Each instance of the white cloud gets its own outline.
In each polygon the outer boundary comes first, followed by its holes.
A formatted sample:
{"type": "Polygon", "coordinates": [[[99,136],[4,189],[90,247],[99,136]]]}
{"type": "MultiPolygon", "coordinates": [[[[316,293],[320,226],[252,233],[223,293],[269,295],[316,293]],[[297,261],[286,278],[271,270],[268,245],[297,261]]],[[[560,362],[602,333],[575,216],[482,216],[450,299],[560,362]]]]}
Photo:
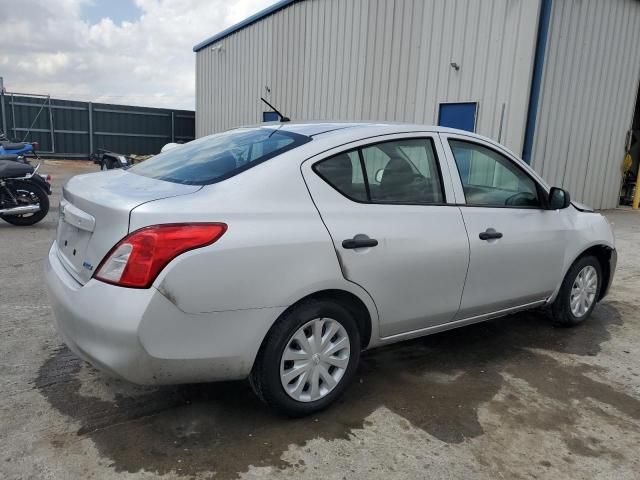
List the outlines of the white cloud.
{"type": "Polygon", "coordinates": [[[135,21],[116,24],[109,17],[92,24],[82,19],[82,5],[91,0],[0,0],[0,30],[2,37],[0,44],[0,76],[4,77],[5,89],[13,91],[48,94],[58,98],[89,100],[128,104],[192,109],[194,105],[195,83],[195,55],[192,51],[193,45],[275,2],[275,0],[134,0],[143,14],[135,21]]]}

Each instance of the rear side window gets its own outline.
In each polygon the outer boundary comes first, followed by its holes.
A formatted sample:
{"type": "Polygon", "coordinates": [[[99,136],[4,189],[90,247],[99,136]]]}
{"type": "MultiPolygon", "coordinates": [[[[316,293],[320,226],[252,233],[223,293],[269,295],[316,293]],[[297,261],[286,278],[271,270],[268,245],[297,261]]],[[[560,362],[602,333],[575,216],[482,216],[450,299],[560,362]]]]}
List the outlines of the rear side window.
{"type": "Polygon", "coordinates": [[[340,154],[325,160],[315,165],[315,171],[326,181],[337,190],[344,195],[351,199],[364,202],[368,201],[367,188],[365,184],[358,151],[353,151],[340,154]]]}
{"type": "Polygon", "coordinates": [[[391,204],[434,204],[445,203],[440,173],[433,144],[430,139],[403,139],[371,145],[335,156],[317,163],[313,168],[327,183],[344,195],[353,200],[363,202],[391,204]]]}
{"type": "Polygon", "coordinates": [[[234,130],[202,138],[160,154],[129,169],[130,172],[160,180],[192,185],[205,185],[226,179],[258,164],[310,141],[311,137],[272,128],[248,128],[234,130]]]}

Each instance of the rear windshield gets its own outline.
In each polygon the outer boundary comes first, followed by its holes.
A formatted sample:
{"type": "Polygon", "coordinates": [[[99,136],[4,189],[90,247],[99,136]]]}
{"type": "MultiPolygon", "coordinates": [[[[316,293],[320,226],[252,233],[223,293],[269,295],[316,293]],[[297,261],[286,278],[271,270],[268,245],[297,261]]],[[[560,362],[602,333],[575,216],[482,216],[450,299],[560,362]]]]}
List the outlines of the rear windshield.
{"type": "Polygon", "coordinates": [[[155,179],[190,185],[205,185],[217,182],[235,175],[255,165],[299,146],[312,140],[306,136],[272,128],[242,128],[205,137],[174,148],[132,167],[127,171],[155,179]]]}

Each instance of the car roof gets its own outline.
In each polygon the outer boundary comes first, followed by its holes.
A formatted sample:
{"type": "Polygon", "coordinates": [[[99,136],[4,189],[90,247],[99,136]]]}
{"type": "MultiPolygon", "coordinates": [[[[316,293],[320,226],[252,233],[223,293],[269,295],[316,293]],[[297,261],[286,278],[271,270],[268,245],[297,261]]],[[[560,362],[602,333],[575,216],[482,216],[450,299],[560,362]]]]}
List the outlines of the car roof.
{"type": "Polygon", "coordinates": [[[357,123],[337,122],[298,122],[294,123],[268,122],[259,125],[260,127],[267,128],[272,128],[299,134],[310,137],[316,136],[322,134],[354,127],[361,125],[357,123]]]}
{"type": "Polygon", "coordinates": [[[459,135],[484,141],[494,146],[516,158],[521,159],[517,154],[495,140],[477,133],[443,126],[394,122],[346,122],[336,121],[334,122],[272,122],[255,125],[265,128],[275,128],[300,134],[305,135],[316,140],[325,140],[330,143],[335,142],[344,143],[377,136],[421,132],[459,135]]]}
{"type": "Polygon", "coordinates": [[[327,141],[322,143],[337,141],[344,143],[381,135],[386,135],[423,132],[461,135],[485,141],[507,152],[514,157],[519,158],[517,154],[490,138],[469,131],[440,126],[394,122],[364,122],[328,121],[310,121],[308,122],[268,122],[240,127],[238,128],[259,128],[276,129],[306,136],[313,139],[327,141]]]}
{"type": "Polygon", "coordinates": [[[420,131],[458,133],[477,135],[470,132],[441,126],[388,122],[346,122],[336,121],[334,122],[268,122],[260,124],[245,126],[248,127],[253,127],[272,128],[312,137],[334,133],[345,133],[344,130],[351,129],[365,130],[370,129],[376,130],[380,129],[389,130],[397,130],[398,133],[416,131],[420,131]]]}

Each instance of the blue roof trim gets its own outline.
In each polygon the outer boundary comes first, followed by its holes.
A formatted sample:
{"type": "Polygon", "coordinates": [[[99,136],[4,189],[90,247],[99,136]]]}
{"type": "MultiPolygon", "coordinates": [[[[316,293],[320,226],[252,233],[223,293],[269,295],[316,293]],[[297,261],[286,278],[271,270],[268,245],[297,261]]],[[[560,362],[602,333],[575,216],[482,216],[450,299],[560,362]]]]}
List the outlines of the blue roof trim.
{"type": "Polygon", "coordinates": [[[542,77],[551,16],[552,6],[552,0],[542,0],[537,40],[535,52],[534,66],[527,119],[525,131],[525,136],[522,155],[522,159],[529,165],[531,162],[531,156],[537,117],[537,113],[542,83],[542,77]]]}
{"type": "Polygon", "coordinates": [[[280,0],[280,1],[238,23],[203,41],[193,47],[193,51],[197,52],[218,41],[231,35],[236,32],[245,28],[250,25],[259,21],[285,8],[300,0],[280,0]]]}

